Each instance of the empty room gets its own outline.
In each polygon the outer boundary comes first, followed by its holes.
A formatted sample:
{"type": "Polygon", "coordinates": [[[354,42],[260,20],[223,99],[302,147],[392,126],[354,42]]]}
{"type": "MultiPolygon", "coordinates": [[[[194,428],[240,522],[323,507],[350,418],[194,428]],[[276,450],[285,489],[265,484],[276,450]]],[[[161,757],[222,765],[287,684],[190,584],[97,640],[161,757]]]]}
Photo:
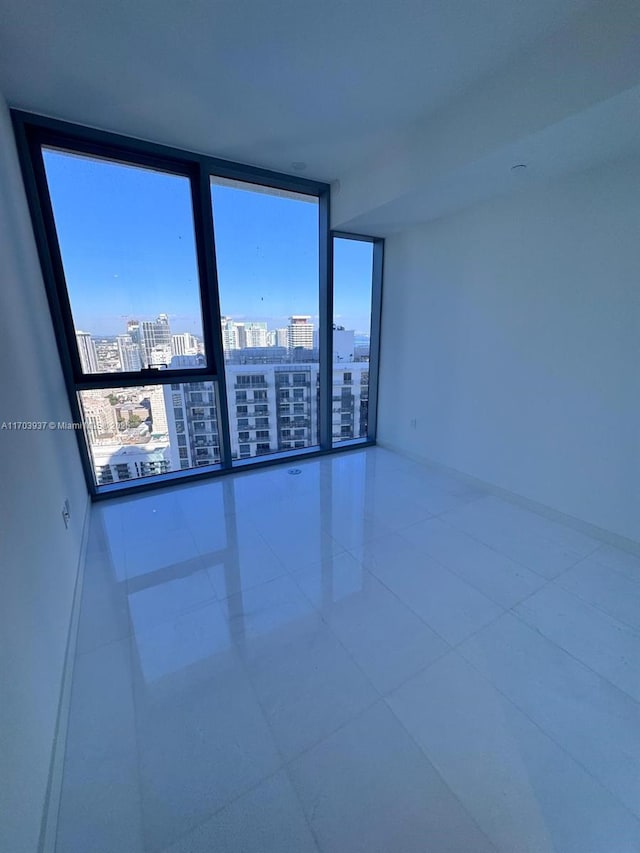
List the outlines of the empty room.
{"type": "Polygon", "coordinates": [[[640,853],[640,7],[635,0],[325,0],[152,1],[0,0],[0,853],[640,853]]]}

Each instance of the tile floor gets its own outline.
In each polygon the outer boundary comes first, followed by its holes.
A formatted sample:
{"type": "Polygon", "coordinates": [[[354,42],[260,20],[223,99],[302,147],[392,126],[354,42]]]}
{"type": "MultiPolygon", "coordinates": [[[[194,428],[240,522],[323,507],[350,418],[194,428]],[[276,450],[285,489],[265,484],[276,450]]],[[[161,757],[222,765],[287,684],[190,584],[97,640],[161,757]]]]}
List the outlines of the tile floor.
{"type": "Polygon", "coordinates": [[[75,667],[56,853],[433,853],[639,853],[640,841],[640,559],[386,450],[372,448],[301,463],[293,476],[286,465],[96,505],[93,510],[75,667]]]}

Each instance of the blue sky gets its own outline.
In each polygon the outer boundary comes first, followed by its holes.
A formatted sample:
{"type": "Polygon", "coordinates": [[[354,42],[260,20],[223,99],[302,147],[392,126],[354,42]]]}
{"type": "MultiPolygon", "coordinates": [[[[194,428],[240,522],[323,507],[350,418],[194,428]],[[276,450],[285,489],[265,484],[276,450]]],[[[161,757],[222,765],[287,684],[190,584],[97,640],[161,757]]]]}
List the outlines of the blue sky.
{"type": "MultiPolygon", "coordinates": [[[[197,267],[189,186],[186,178],[45,150],[45,163],[76,328],[97,335],[124,333],[128,319],[151,319],[161,312],[169,314],[172,331],[201,333],[197,267]]],[[[318,203],[214,184],[212,191],[221,310],[239,320],[265,320],[271,328],[285,325],[290,314],[309,314],[318,322],[318,203]]],[[[335,247],[335,318],[338,323],[361,332],[368,330],[370,301],[371,244],[338,240],[335,247]]]]}

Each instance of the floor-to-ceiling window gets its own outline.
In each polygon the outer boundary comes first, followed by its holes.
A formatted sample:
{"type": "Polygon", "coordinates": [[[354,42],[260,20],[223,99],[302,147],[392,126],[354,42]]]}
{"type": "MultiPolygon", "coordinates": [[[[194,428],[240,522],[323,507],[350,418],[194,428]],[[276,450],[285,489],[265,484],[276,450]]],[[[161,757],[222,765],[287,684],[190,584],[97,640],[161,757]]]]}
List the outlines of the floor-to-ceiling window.
{"type": "Polygon", "coordinates": [[[13,113],[17,140],[59,348],[89,485],[95,495],[192,474],[218,472],[282,455],[326,451],[341,443],[375,438],[371,397],[379,316],[381,240],[329,233],[329,186],[293,176],[280,175],[21,113],[13,113]]]}
{"type": "Polygon", "coordinates": [[[77,393],[96,487],[179,471],[220,464],[216,380],[160,383],[150,379],[170,371],[217,373],[205,341],[191,181],[188,175],[87,155],[45,146],[42,154],[67,297],[76,348],[70,348],[81,373],[77,393]]]}
{"type": "Polygon", "coordinates": [[[332,362],[333,370],[332,393],[332,440],[334,444],[349,441],[367,439],[370,433],[369,415],[372,338],[372,307],[374,295],[374,254],[376,250],[376,240],[343,235],[333,237],[333,309],[332,362]]]}
{"type": "Polygon", "coordinates": [[[317,197],[268,188],[249,183],[212,178],[211,185],[219,292],[232,451],[232,459],[243,459],[282,451],[306,449],[319,446],[319,203],[317,197]]]}

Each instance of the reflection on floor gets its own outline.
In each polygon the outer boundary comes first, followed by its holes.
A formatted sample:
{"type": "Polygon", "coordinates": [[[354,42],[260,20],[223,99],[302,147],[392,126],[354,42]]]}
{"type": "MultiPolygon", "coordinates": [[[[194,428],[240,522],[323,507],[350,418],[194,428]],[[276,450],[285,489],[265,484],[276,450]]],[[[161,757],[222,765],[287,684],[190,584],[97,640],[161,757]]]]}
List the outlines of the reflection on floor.
{"type": "Polygon", "coordinates": [[[373,447],[302,463],[293,477],[287,465],[124,499],[94,507],[84,587],[58,834],[57,853],[307,853],[414,853],[518,853],[623,853],[640,850],[640,559],[388,451],[373,447]]]}

